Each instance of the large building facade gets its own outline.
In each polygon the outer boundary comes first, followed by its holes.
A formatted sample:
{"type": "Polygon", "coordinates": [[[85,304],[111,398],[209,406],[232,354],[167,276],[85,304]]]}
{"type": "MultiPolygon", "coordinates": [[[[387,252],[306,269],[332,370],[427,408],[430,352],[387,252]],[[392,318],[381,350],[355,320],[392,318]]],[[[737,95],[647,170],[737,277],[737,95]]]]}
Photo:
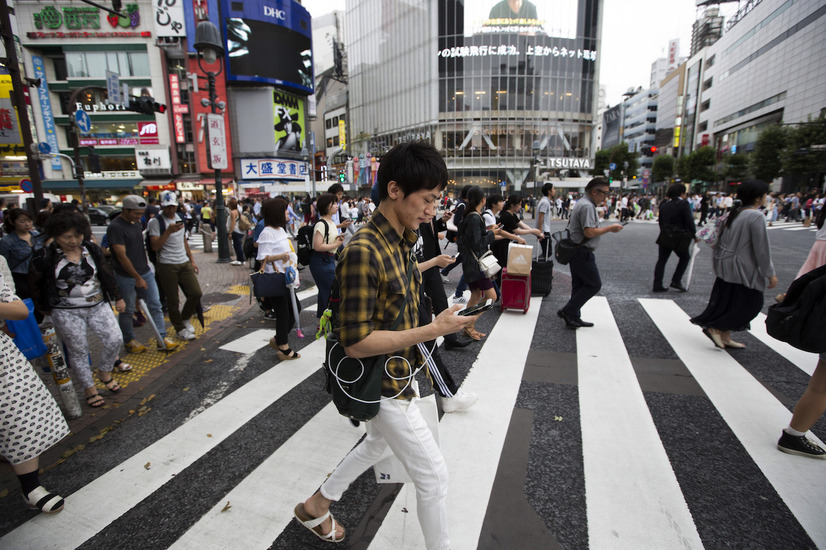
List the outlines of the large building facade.
{"type": "Polygon", "coordinates": [[[348,30],[350,154],[368,153],[380,155],[398,142],[423,139],[432,143],[444,156],[455,185],[500,186],[512,191],[521,191],[542,178],[584,177],[593,164],[592,132],[597,101],[602,0],[565,0],[551,4],[523,2],[520,11],[514,14],[507,2],[464,2],[460,0],[412,0],[388,3],[375,0],[348,0],[346,25],[348,30]]]}

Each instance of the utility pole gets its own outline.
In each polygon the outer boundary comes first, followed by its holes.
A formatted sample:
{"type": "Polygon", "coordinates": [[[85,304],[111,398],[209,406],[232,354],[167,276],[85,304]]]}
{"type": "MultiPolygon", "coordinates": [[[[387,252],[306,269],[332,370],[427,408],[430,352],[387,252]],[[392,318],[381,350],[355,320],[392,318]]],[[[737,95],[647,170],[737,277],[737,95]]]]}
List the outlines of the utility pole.
{"type": "Polygon", "coordinates": [[[17,111],[20,132],[27,159],[29,175],[33,187],[34,201],[34,213],[43,197],[42,185],[38,160],[32,148],[34,143],[28,113],[28,109],[23,91],[23,82],[21,78],[19,61],[17,55],[16,45],[12,31],[9,8],[6,0],[0,0],[0,30],[6,54],[6,58],[2,60],[12,79],[14,103],[17,111]]]}

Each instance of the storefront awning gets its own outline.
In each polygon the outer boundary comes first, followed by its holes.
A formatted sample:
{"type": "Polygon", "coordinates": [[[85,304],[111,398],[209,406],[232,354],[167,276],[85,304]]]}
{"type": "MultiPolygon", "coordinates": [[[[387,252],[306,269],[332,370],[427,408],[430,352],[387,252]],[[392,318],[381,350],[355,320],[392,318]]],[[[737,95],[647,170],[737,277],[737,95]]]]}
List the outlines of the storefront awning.
{"type": "MultiPolygon", "coordinates": [[[[143,180],[141,179],[110,179],[95,179],[85,180],[84,184],[85,190],[131,190],[139,186],[143,180]]],[[[42,182],[42,187],[44,191],[79,191],[79,185],[77,180],[48,180],[42,182]]]]}

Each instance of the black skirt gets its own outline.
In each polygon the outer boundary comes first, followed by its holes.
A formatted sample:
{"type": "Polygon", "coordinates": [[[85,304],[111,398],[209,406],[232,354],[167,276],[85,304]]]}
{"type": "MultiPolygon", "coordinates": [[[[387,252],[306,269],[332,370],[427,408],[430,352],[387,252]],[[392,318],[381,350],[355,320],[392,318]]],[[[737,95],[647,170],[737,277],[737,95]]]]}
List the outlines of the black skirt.
{"type": "Polygon", "coordinates": [[[704,328],[712,328],[722,331],[741,331],[750,329],[750,321],[754,319],[761,310],[764,302],[763,292],[749,288],[741,284],[727,282],[718,277],[714,284],[708,304],[704,312],[690,320],[691,322],[704,328]]]}

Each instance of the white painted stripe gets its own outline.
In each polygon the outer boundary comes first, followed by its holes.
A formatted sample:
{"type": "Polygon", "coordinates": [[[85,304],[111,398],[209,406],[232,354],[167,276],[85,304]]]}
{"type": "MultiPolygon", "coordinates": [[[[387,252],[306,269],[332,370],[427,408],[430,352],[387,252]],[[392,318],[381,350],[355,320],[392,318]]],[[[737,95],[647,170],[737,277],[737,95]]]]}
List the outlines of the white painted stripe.
{"type": "MultiPolygon", "coordinates": [[[[804,226],[800,226],[798,227],[788,228],[784,228],[784,230],[789,231],[797,231],[812,230],[811,226],[808,227],[804,226]]],[[[814,230],[816,231],[816,227],[814,230]]]]}
{"type": "MultiPolygon", "coordinates": [[[[527,315],[510,311],[502,314],[488,336],[462,388],[478,395],[478,402],[466,411],[444,415],[440,423],[440,440],[449,471],[448,515],[452,550],[476,549],[503,447],[542,302],[542,298],[533,298],[527,315]]],[[[410,484],[405,484],[383,522],[370,547],[378,550],[421,550],[425,545],[416,513],[415,488],[410,484]]]]}
{"type": "Polygon", "coordinates": [[[185,424],[66,498],[66,508],[56,516],[39,515],[9,533],[0,540],[0,548],[40,550],[74,548],[80,545],[146,498],[229,436],[258,414],[319,369],[324,357],[324,340],[313,343],[302,350],[300,359],[279,363],[185,424]]]}
{"type": "MultiPolygon", "coordinates": [[[[275,337],[275,330],[271,329],[260,329],[220,346],[219,349],[234,352],[248,354],[254,353],[267,345],[271,338],[275,337]]],[[[318,294],[318,288],[314,286],[303,291],[297,293],[298,300],[302,301],[318,294]]]]}
{"type": "Polygon", "coordinates": [[[764,344],[798,367],[810,376],[813,375],[816,366],[818,362],[818,354],[806,352],[798,349],[784,342],[779,341],[767,334],[765,322],[766,320],[766,314],[760,313],[751,323],[750,333],[764,344]]]}
{"type": "MultiPolygon", "coordinates": [[[[776,450],[776,442],[790,419],[790,412],[756,379],[725,351],[715,348],[698,327],[691,325],[688,316],[674,303],[668,300],[638,299],[643,307],[696,380],[735,435],[796,518],[818,547],[826,548],[826,524],[823,520],[823,511],[826,507],[826,467],[823,461],[789,455],[776,450]]],[[[808,434],[813,441],[822,444],[813,434],[808,434]]]]}
{"type": "Polygon", "coordinates": [[[293,518],[292,512],[296,504],[305,500],[315,492],[327,473],[332,471],[364,434],[364,428],[354,429],[331,402],[281,446],[265,461],[223,498],[170,548],[181,550],[200,548],[241,548],[245,549],[268,548],[293,518]],[[232,508],[226,512],[221,512],[228,503],[232,508]]]}
{"type": "Polygon", "coordinates": [[[271,329],[260,329],[236,339],[220,347],[219,349],[238,353],[249,354],[253,353],[268,345],[269,340],[275,336],[275,330],[271,329]]]}
{"type": "Polygon", "coordinates": [[[579,396],[589,543],[590,548],[702,548],[702,543],[652,418],[606,297],[594,297],[583,308],[583,318],[596,320],[595,327],[576,330],[579,396]]]}

